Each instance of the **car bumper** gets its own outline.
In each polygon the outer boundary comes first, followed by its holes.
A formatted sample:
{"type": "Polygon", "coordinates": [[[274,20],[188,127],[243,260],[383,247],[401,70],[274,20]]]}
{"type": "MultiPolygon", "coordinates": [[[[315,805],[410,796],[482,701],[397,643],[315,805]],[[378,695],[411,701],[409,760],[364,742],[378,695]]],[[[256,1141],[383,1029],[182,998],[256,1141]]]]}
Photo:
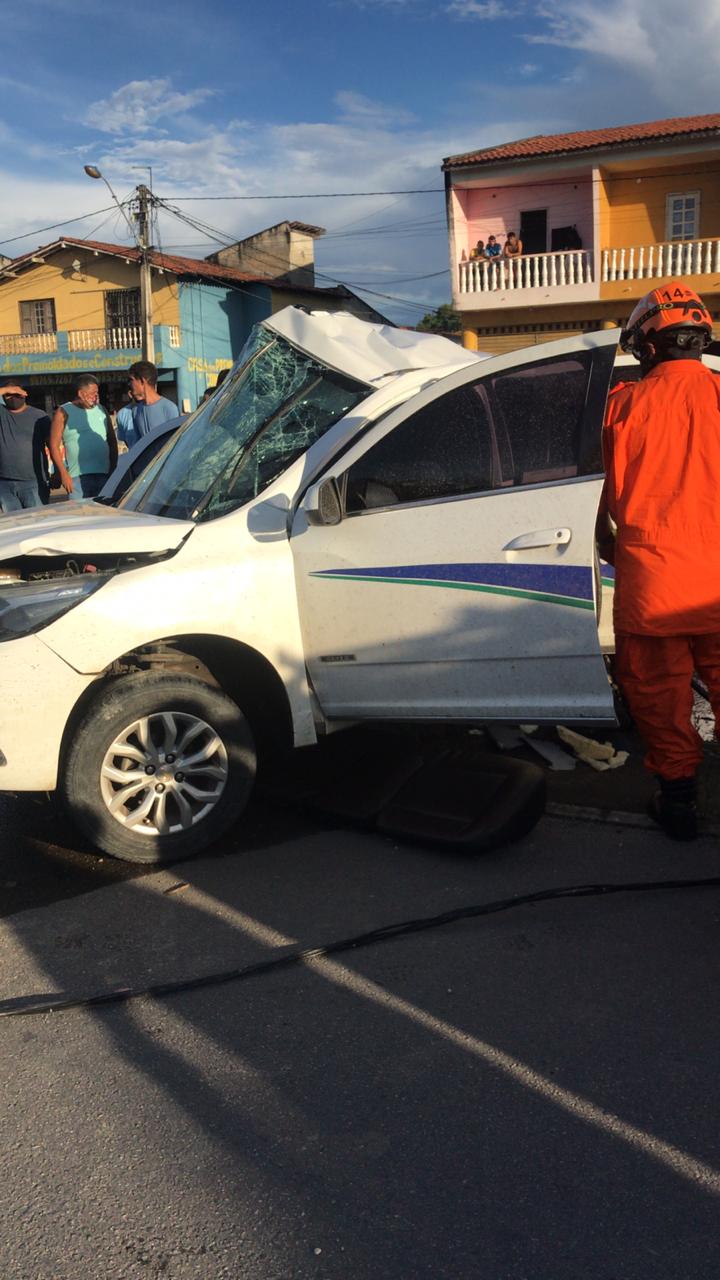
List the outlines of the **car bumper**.
{"type": "Polygon", "coordinates": [[[70,714],[78,698],[95,677],[77,673],[43,643],[39,636],[30,636],[0,644],[0,791],[28,791],[53,790],[57,783],[58,766],[62,737],[70,714]]]}

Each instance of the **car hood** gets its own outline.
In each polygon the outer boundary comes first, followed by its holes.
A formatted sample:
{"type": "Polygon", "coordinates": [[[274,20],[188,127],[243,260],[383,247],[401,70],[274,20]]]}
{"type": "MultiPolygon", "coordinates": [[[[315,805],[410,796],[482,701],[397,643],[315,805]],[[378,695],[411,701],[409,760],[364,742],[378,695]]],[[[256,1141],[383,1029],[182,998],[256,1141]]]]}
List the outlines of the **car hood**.
{"type": "Polygon", "coordinates": [[[119,510],[91,501],[84,502],[68,501],[0,516],[0,561],[20,555],[128,554],[170,551],[178,548],[195,527],[192,522],[156,517],[132,511],[119,510]]]}

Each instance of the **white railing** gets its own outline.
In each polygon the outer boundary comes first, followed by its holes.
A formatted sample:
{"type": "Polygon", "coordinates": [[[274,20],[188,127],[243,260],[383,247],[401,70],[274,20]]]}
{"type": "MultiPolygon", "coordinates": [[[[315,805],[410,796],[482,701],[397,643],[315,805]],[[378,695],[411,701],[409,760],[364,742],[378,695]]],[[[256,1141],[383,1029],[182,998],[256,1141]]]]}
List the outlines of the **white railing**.
{"type": "Polygon", "coordinates": [[[19,334],[0,336],[0,354],[7,355],[18,355],[34,353],[53,352],[57,351],[57,333],[48,333],[46,334],[23,335],[19,334]]]}
{"type": "Polygon", "coordinates": [[[567,251],[541,254],[529,254],[510,259],[500,258],[463,261],[459,265],[459,290],[461,294],[541,288],[551,288],[592,283],[592,265],[590,253],[586,250],[567,251]]]}
{"type": "Polygon", "coordinates": [[[173,325],[169,326],[169,344],[171,348],[179,348],[181,344],[180,341],[180,331],[179,326],[173,325]]]}
{"type": "Polygon", "coordinates": [[[720,239],[677,242],[666,242],[647,246],[607,249],[602,250],[602,267],[601,278],[603,283],[621,280],[647,279],[700,274],[714,274],[720,271],[720,239]]]}
{"type": "Polygon", "coordinates": [[[73,351],[84,351],[105,349],[116,350],[127,350],[141,348],[142,343],[141,330],[140,326],[127,326],[129,327],[109,328],[81,329],[68,331],[68,350],[73,351]]]}

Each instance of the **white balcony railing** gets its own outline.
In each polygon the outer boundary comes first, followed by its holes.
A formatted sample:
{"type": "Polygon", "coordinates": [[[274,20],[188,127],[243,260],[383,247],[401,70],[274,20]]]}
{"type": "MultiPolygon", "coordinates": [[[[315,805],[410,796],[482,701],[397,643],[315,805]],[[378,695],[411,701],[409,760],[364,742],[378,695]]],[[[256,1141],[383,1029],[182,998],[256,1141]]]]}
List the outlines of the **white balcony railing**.
{"type": "Polygon", "coordinates": [[[0,336],[0,355],[20,355],[46,352],[51,353],[57,351],[57,333],[52,333],[27,335],[17,334],[0,336]]]}
{"type": "Polygon", "coordinates": [[[115,328],[101,328],[69,330],[67,334],[68,340],[68,350],[73,351],[110,350],[128,350],[141,348],[142,338],[140,325],[115,328]]]}
{"type": "Polygon", "coordinates": [[[592,264],[590,252],[584,250],[567,251],[541,254],[528,254],[512,259],[499,258],[462,261],[459,265],[459,290],[461,294],[541,288],[551,288],[592,283],[592,264]]]}
{"type": "MultiPolygon", "coordinates": [[[[136,350],[142,348],[142,331],[140,325],[111,328],[95,328],[70,330],[61,336],[67,339],[67,349],[71,352],[110,350],[136,350]]],[[[58,351],[58,333],[28,335],[18,334],[0,335],[0,355],[16,355],[54,353],[58,351]]],[[[179,326],[171,325],[168,329],[168,340],[170,348],[179,348],[181,343],[179,326]]]]}
{"type": "Polygon", "coordinates": [[[621,280],[647,279],[700,274],[714,274],[720,271],[720,239],[677,242],[667,242],[647,246],[607,249],[602,250],[602,263],[601,278],[603,283],[621,280]]]}

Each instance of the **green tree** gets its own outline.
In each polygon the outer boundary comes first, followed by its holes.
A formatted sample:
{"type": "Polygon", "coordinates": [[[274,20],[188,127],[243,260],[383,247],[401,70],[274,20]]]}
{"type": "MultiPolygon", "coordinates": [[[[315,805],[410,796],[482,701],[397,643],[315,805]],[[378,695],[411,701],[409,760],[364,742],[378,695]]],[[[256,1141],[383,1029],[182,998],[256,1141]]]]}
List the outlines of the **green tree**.
{"type": "Polygon", "coordinates": [[[417,326],[418,331],[442,333],[458,333],[461,329],[461,316],[452,308],[451,304],[442,304],[433,311],[426,314],[417,326]]]}

